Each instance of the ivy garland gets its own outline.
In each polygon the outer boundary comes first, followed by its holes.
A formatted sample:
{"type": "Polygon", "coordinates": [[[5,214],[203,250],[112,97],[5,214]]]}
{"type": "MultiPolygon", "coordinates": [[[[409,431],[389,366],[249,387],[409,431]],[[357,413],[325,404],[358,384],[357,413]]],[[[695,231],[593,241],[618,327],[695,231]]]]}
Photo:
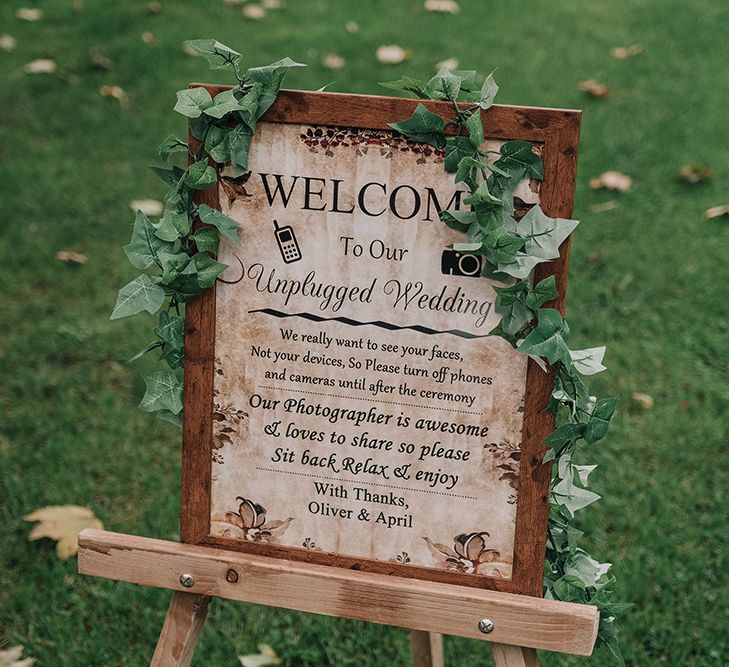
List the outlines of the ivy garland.
{"type": "MultiPolygon", "coordinates": [[[[546,440],[545,462],[554,461],[550,492],[550,507],[543,597],[595,605],[601,611],[598,639],[622,664],[615,619],[629,604],[612,602],[616,579],[608,572],[612,564],[598,562],[576,544],[583,533],[573,526],[574,513],[601,498],[586,488],[594,465],[578,465],[572,461],[580,441],[593,444],[605,437],[616,407],[616,398],[593,398],[581,377],[602,372],[605,347],[570,350],[568,323],[557,310],[543,306],[558,296],[553,275],[532,286],[529,277],[535,265],[558,258],[560,245],[578,225],[578,221],[548,218],[536,204],[516,223],[513,194],[522,178],[543,179],[543,162],[529,141],[507,141],[498,152],[481,150],[485,137],[480,111],[491,107],[499,88],[491,74],[479,87],[475,71],[441,69],[429,82],[406,77],[380,85],[425,99],[450,101],[455,111],[448,121],[419,104],[411,117],[389,125],[408,138],[444,150],[444,169],[471,191],[464,201],[472,210],[439,212],[442,222],[466,235],[466,242],[453,244],[453,249],[485,257],[483,276],[511,285],[496,288],[495,310],[503,319],[489,334],[500,336],[546,370],[545,360],[556,369],[550,410],[557,413],[559,426],[546,440]]],[[[163,216],[155,223],[137,210],[131,242],[123,248],[130,262],[139,270],[153,269],[154,275],[143,273],[120,289],[111,320],[143,312],[159,313],[154,339],[130,362],[157,348],[170,370],[144,374],[146,391],[139,408],[181,425],[182,383],[179,373],[184,361],[184,320],[180,307],[210,287],[227,266],[214,260],[222,233],[237,244],[237,222],[209,206],[193,202],[194,191],[212,187],[218,178],[207,157],[239,176],[247,171],[249,146],[258,120],[275,100],[288,69],[304,66],[288,58],[241,73],[241,54],[212,39],[185,42],[214,68],[230,70],[238,84],[212,98],[203,87],[178,91],[174,110],[188,118],[191,133],[200,143],[194,154],[185,140],[171,134],[159,147],[159,156],[166,166],[151,168],[168,185],[163,216]],[[190,158],[187,168],[168,164],[174,153],[186,153],[190,158]],[[207,226],[193,230],[193,222],[198,219],[207,226]]]]}

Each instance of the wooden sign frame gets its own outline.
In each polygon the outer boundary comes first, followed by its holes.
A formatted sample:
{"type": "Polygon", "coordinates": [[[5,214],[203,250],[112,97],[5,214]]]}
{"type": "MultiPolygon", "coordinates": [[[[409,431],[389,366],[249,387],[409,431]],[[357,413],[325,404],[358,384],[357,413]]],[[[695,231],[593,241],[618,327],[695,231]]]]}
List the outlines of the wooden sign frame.
{"type": "MultiPolygon", "coordinates": [[[[241,542],[211,535],[210,525],[216,297],[214,286],[186,307],[181,539],[185,543],[247,552],[256,555],[337,567],[344,571],[355,570],[541,597],[549,498],[550,465],[541,463],[545,438],[554,428],[554,415],[546,411],[553,385],[553,374],[543,372],[533,361],[529,360],[523,430],[512,578],[508,579],[452,572],[253,542],[241,542]]],[[[541,208],[551,217],[569,218],[572,214],[580,117],[577,111],[497,105],[482,113],[487,139],[523,139],[543,145],[544,173],[540,195],[541,208]]],[[[420,100],[385,97],[283,90],[261,121],[269,122],[389,130],[388,123],[404,119],[412,114],[420,100]]],[[[538,265],[535,270],[535,282],[554,274],[559,298],[551,305],[563,312],[569,240],[562,245],[559,259],[538,265]]],[[[219,209],[218,186],[200,193],[197,202],[219,209]]],[[[453,112],[451,103],[425,101],[425,106],[446,118],[453,112]]],[[[194,84],[203,85],[213,96],[229,87],[194,84]]],[[[191,136],[191,149],[195,150],[195,140],[191,136]]]]}

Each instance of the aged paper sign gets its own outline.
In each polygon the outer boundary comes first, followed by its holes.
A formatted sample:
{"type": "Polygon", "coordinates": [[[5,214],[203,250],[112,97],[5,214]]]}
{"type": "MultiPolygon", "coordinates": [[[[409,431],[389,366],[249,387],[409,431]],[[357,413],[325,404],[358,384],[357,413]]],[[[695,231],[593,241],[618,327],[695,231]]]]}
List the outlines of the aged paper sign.
{"type": "MultiPolygon", "coordinates": [[[[230,266],[216,290],[210,535],[214,537],[504,579],[512,578],[527,361],[502,339],[487,334],[498,322],[491,282],[480,277],[481,259],[446,247],[464,238],[438,220],[439,209],[461,209],[466,194],[443,169],[443,153],[385,130],[335,128],[265,122],[258,127],[251,151],[250,172],[237,179],[221,174],[219,193],[220,208],[240,223],[240,246],[224,241],[218,258],[230,266]]],[[[517,193],[524,204],[538,202],[538,184],[523,182],[517,193]]]]}

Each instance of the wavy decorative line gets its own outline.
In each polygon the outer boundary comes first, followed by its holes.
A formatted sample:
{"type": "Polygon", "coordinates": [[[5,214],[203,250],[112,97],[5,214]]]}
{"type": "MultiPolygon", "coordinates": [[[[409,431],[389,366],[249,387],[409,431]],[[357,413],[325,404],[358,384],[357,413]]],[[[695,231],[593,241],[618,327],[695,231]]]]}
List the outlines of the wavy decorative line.
{"type": "Polygon", "coordinates": [[[268,308],[252,310],[248,313],[263,313],[280,318],[300,317],[314,322],[335,321],[356,327],[370,325],[393,331],[408,329],[430,335],[443,334],[447,334],[469,339],[476,339],[488,337],[488,334],[482,335],[477,335],[467,332],[459,330],[445,330],[441,331],[432,329],[419,325],[413,325],[399,326],[391,323],[380,321],[374,321],[362,322],[346,317],[324,317],[309,313],[286,313],[268,308]]]}

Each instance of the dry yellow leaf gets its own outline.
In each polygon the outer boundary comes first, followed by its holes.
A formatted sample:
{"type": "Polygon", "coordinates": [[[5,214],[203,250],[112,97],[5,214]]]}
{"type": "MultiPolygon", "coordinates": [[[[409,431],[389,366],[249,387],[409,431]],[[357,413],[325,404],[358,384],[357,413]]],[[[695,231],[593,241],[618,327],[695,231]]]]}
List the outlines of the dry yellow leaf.
{"type": "Polygon", "coordinates": [[[621,192],[625,192],[629,191],[632,185],[632,179],[631,177],[616,171],[608,171],[595,178],[590,179],[590,187],[593,189],[599,189],[616,190],[621,192]]]}
{"type": "Polygon", "coordinates": [[[426,0],[424,4],[425,11],[457,14],[460,10],[459,5],[453,0],[426,0]]]}
{"type": "Polygon", "coordinates": [[[71,250],[62,250],[57,252],[55,256],[57,260],[71,263],[82,264],[86,262],[87,258],[84,254],[71,250]]]}
{"type": "Polygon", "coordinates": [[[438,71],[443,68],[450,70],[454,70],[458,69],[459,64],[459,60],[454,57],[438,62],[435,66],[435,70],[438,71]]]}
{"type": "Polygon", "coordinates": [[[106,85],[101,87],[100,92],[102,96],[113,98],[118,100],[123,107],[128,107],[128,96],[124,89],[119,86],[111,85],[106,85]]]}
{"type": "Polygon", "coordinates": [[[651,410],[654,406],[654,402],[653,398],[649,395],[645,393],[637,392],[632,393],[632,400],[635,405],[640,408],[644,410],[651,410]]]}
{"type": "Polygon", "coordinates": [[[714,169],[710,166],[694,164],[687,164],[682,166],[679,172],[679,177],[683,180],[689,183],[694,184],[708,180],[714,176],[714,169]]]}
{"type": "Polygon", "coordinates": [[[5,650],[0,650],[0,667],[31,667],[35,662],[35,658],[28,658],[22,659],[21,657],[24,650],[24,646],[18,645],[5,650]]]}
{"type": "Polygon", "coordinates": [[[583,81],[578,84],[578,89],[583,91],[592,97],[601,99],[609,97],[611,92],[608,86],[593,79],[583,81]]]}
{"type": "Polygon", "coordinates": [[[379,62],[385,64],[400,64],[411,56],[411,52],[402,48],[398,45],[381,45],[376,52],[376,57],[379,62]]]}
{"type": "Polygon", "coordinates": [[[84,4],[83,0],[75,0],[72,4],[72,11],[77,14],[81,13],[82,12],[84,8],[84,4]]]}
{"type": "Polygon", "coordinates": [[[711,219],[721,217],[725,215],[729,215],[729,205],[719,205],[721,206],[712,207],[706,210],[704,214],[704,218],[711,219]]]}
{"type": "Polygon", "coordinates": [[[322,61],[322,66],[328,69],[336,70],[344,68],[346,63],[345,59],[341,56],[337,54],[332,53],[328,53],[323,56],[322,61]]]}
{"type": "Polygon", "coordinates": [[[89,55],[89,60],[91,65],[95,68],[104,70],[108,71],[113,69],[113,63],[107,56],[100,52],[94,50],[90,50],[89,55]]]}
{"type": "Polygon", "coordinates": [[[348,33],[353,34],[359,32],[359,26],[357,22],[350,20],[345,23],[345,29],[348,33]]]}
{"type": "Polygon", "coordinates": [[[191,56],[192,57],[200,57],[200,54],[195,50],[191,47],[184,43],[183,43],[181,47],[183,52],[187,55],[191,56]]]}
{"type": "Polygon", "coordinates": [[[161,201],[150,199],[143,199],[139,200],[132,200],[129,204],[130,208],[135,212],[138,210],[147,216],[161,216],[164,210],[164,205],[161,201]]]}
{"type": "Polygon", "coordinates": [[[147,4],[147,12],[154,15],[160,14],[163,10],[163,5],[156,0],[153,0],[147,4]]]}
{"type": "Polygon", "coordinates": [[[624,59],[632,57],[640,54],[644,51],[641,45],[635,44],[628,47],[615,47],[610,51],[610,55],[615,58],[620,59],[624,59]]]}
{"type": "Polygon", "coordinates": [[[14,50],[16,46],[17,42],[15,38],[10,35],[5,33],[5,34],[0,35],[0,50],[8,52],[14,50]]]}
{"type": "Polygon", "coordinates": [[[277,655],[271,647],[265,644],[259,644],[258,646],[259,654],[252,654],[239,657],[240,662],[243,667],[264,667],[268,665],[277,665],[281,663],[281,659],[277,655]]]}
{"type": "Polygon", "coordinates": [[[144,43],[148,45],[152,45],[156,44],[156,37],[154,33],[149,31],[146,31],[141,34],[141,38],[144,43]]]}
{"type": "Polygon", "coordinates": [[[246,4],[242,9],[242,13],[245,18],[251,20],[260,20],[264,19],[266,14],[265,10],[261,5],[255,4],[246,4]]]}
{"type": "Polygon", "coordinates": [[[39,73],[54,73],[57,68],[56,62],[50,59],[37,59],[25,65],[23,69],[26,73],[38,74],[39,73]]]}
{"type": "Polygon", "coordinates": [[[47,537],[57,541],[56,548],[56,553],[59,559],[66,560],[77,553],[77,537],[79,532],[86,528],[92,528],[103,529],[103,524],[93,513],[89,508],[73,505],[58,505],[41,508],[24,517],[24,520],[38,522],[32,529],[29,535],[31,541],[47,537]]]}
{"type": "Polygon", "coordinates": [[[16,18],[26,21],[32,22],[41,20],[43,16],[42,10],[35,8],[18,8],[15,13],[16,18]]]}

